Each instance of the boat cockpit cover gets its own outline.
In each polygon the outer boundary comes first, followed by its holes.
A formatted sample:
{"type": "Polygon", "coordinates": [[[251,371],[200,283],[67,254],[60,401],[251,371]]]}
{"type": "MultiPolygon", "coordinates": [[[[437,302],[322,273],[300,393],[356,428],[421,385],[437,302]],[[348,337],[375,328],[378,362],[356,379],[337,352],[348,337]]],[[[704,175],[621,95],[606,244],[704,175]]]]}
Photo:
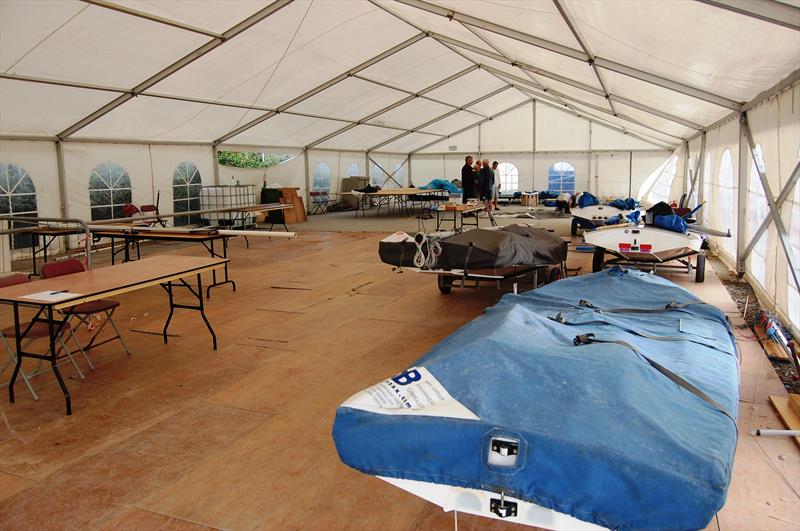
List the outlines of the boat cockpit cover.
{"type": "Polygon", "coordinates": [[[346,464],[368,474],[499,492],[612,529],[703,529],[725,502],[737,440],[738,354],[724,314],[668,280],[648,274],[617,269],[563,280],[521,295],[505,295],[497,305],[441,342],[409,369],[350,398],[338,408],[332,434],[341,459],[346,464]],[[495,436],[519,441],[518,455],[512,467],[488,463],[490,443],[495,436]],[[594,333],[594,343],[574,345],[574,337],[594,333]]]}
{"type": "Polygon", "coordinates": [[[565,240],[556,234],[543,229],[529,227],[525,225],[513,224],[498,230],[475,229],[463,232],[441,241],[442,250],[437,267],[444,269],[467,269],[502,268],[517,265],[527,265],[534,266],[559,264],[566,260],[568,246],[565,240]]]}

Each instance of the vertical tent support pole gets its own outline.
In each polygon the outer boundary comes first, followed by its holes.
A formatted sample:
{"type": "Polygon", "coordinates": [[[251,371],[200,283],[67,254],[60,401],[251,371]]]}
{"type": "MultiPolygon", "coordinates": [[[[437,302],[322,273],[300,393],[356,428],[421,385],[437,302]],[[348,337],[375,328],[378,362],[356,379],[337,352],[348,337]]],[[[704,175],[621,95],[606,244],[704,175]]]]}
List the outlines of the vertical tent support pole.
{"type": "MultiPolygon", "coordinates": [[[[688,195],[689,190],[687,188],[686,182],[689,175],[690,163],[689,165],[690,149],[688,140],[685,140],[683,144],[684,148],[683,171],[683,179],[681,184],[682,194],[688,195]]],[[[685,200],[678,203],[680,208],[685,206],[685,200]]]]}
{"type": "Polygon", "coordinates": [[[536,189],[535,182],[535,164],[536,142],[536,101],[535,98],[532,102],[532,140],[531,163],[532,161],[531,172],[532,179],[531,186],[532,191],[536,189]]]}
{"type": "MultiPolygon", "coordinates": [[[[701,145],[697,161],[696,161],[694,174],[691,181],[689,190],[687,194],[687,201],[690,199],[698,185],[699,176],[702,168],[706,149],[706,134],[704,131],[701,135],[701,145]]],[[[702,204],[702,199],[698,192],[698,198],[697,205],[702,204]]],[[[696,204],[691,206],[697,206],[696,204]]]]}
{"type": "Polygon", "coordinates": [[[477,151],[478,151],[477,155],[479,160],[481,159],[481,155],[482,135],[482,124],[478,123],[478,142],[477,151]]]}
{"type": "Polygon", "coordinates": [[[633,151],[629,151],[629,180],[628,197],[632,197],[632,159],[633,151]]]}
{"type": "MultiPolygon", "coordinates": [[[[737,201],[736,210],[737,214],[736,251],[736,269],[737,275],[741,278],[745,272],[745,260],[743,256],[743,251],[746,244],[746,235],[745,231],[746,223],[746,209],[748,190],[748,181],[747,174],[749,158],[749,152],[746,135],[747,127],[747,117],[745,113],[741,113],[739,121],[739,148],[737,201]]],[[[726,208],[726,205],[720,205],[720,208],[726,208]]]]}
{"type": "Polygon", "coordinates": [[[309,163],[308,150],[304,148],[303,152],[304,158],[304,182],[305,186],[304,193],[304,199],[306,207],[306,211],[308,211],[310,207],[310,184],[309,163]]]}
{"type": "Polygon", "coordinates": [[[369,151],[365,151],[365,174],[368,178],[368,185],[371,185],[372,179],[369,162],[370,160],[369,151]]]}
{"type": "Polygon", "coordinates": [[[218,145],[214,144],[212,147],[213,169],[213,182],[215,186],[219,186],[219,154],[218,145]]]}
{"type": "Polygon", "coordinates": [[[57,160],[58,183],[60,204],[60,212],[62,218],[68,218],[69,216],[67,197],[67,188],[64,155],[63,141],[55,141],[57,160]]]}
{"type": "MultiPolygon", "coordinates": [[[[593,176],[592,167],[592,122],[590,119],[588,122],[588,151],[587,155],[588,159],[588,168],[587,183],[586,185],[587,189],[591,189],[592,185],[592,174],[593,176]]],[[[598,177],[594,179],[596,191],[595,192],[599,197],[599,177],[595,176],[598,177]]],[[[595,167],[595,174],[597,171],[597,167],[595,167]]]]}
{"type": "MultiPolygon", "coordinates": [[[[412,178],[411,160],[411,156],[410,152],[407,156],[406,161],[407,168],[408,184],[410,187],[413,183],[412,178]]],[[[442,178],[446,180],[446,173],[442,178]]]]}

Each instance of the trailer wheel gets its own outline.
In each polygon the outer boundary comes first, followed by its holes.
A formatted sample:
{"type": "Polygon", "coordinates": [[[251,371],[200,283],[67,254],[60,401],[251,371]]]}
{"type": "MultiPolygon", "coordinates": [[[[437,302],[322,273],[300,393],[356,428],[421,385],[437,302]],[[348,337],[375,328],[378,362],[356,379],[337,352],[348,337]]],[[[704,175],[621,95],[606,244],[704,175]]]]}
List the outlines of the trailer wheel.
{"type": "Polygon", "coordinates": [[[439,290],[442,294],[446,294],[450,293],[452,289],[453,279],[442,275],[437,275],[437,282],[439,290]]]}
{"type": "Polygon", "coordinates": [[[698,253],[695,267],[696,271],[695,276],[695,282],[700,283],[704,282],[705,272],[706,258],[703,253],[698,253]]]}
{"type": "Polygon", "coordinates": [[[604,269],[605,262],[604,257],[605,253],[605,249],[601,247],[595,247],[594,250],[592,264],[592,272],[598,272],[604,269]]]}

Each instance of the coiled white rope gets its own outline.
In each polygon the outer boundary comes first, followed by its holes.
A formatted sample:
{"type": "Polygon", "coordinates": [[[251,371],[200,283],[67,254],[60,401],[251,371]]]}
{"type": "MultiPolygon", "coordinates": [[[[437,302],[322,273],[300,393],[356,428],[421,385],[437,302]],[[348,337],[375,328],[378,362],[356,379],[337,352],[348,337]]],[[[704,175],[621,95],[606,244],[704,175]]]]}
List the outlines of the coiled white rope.
{"type": "Polygon", "coordinates": [[[442,247],[440,241],[455,234],[454,232],[442,232],[427,234],[419,231],[414,237],[414,241],[417,249],[413,261],[415,267],[428,270],[435,269],[438,259],[442,252],[442,247]]]}

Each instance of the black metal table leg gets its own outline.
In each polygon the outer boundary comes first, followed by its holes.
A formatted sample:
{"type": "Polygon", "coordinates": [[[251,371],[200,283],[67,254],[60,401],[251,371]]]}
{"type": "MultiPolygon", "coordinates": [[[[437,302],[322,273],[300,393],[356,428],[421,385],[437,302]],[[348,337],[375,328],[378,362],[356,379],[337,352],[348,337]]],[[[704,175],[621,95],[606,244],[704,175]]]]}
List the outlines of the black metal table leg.
{"type": "MultiPolygon", "coordinates": [[[[236,291],[236,283],[229,278],[228,263],[227,261],[224,266],[224,280],[218,282],[216,270],[212,270],[212,282],[206,289],[206,297],[210,299],[211,289],[212,288],[227,284],[231,284],[234,292],[236,291]]],[[[212,258],[227,258],[228,241],[229,237],[222,237],[222,255],[218,254],[215,249],[214,240],[210,240],[210,245],[204,243],[204,245],[209,252],[212,258]]]]}
{"type": "Polygon", "coordinates": [[[64,325],[64,321],[61,322],[58,330],[54,329],[53,310],[52,306],[47,306],[47,317],[49,333],[50,360],[52,369],[54,373],[65,398],[66,408],[66,415],[72,415],[71,401],[71,397],[58,368],[58,360],[56,346],[56,339],[64,325]]]}
{"type": "Polygon", "coordinates": [[[161,284],[162,288],[167,292],[169,300],[170,311],[163,329],[163,338],[165,344],[168,340],[167,331],[173,315],[176,308],[194,310],[199,311],[204,322],[212,337],[213,349],[217,351],[217,337],[205,313],[205,308],[203,294],[202,278],[200,272],[197,275],[197,289],[193,286],[187,283],[184,279],[179,279],[182,285],[174,285],[171,281],[165,284],[161,284]],[[197,299],[198,304],[194,305],[182,303],[175,303],[173,289],[175,286],[184,287],[197,299]]]}

